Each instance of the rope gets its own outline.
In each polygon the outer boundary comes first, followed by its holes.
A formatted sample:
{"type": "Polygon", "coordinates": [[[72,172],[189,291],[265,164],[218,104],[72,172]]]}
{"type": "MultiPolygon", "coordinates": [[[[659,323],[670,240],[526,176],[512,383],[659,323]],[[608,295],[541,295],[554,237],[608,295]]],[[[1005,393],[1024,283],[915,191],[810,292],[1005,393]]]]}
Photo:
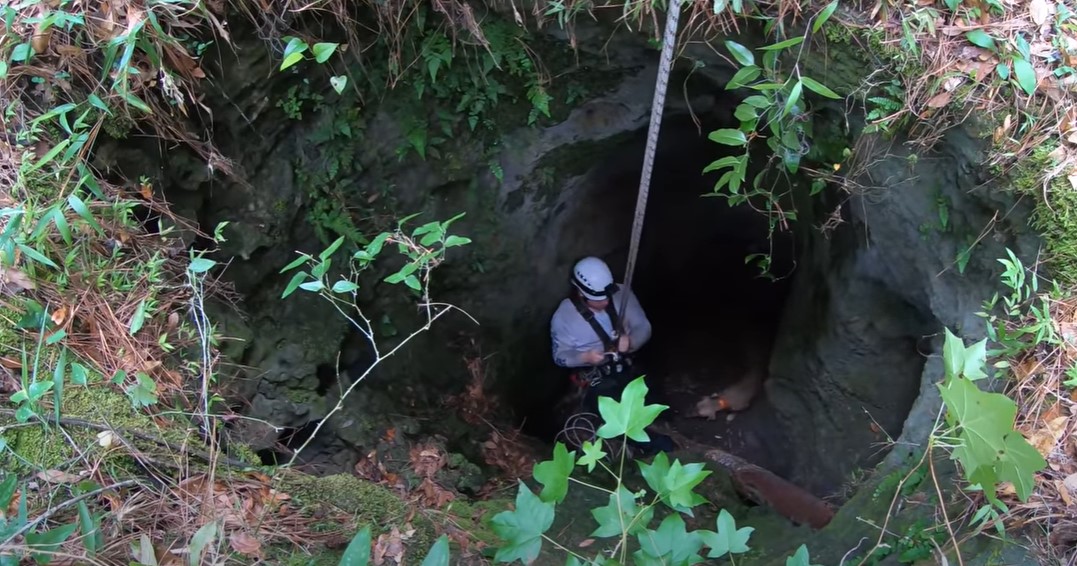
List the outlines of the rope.
{"type": "MultiPolygon", "coordinates": [[[[676,43],[680,6],[680,0],[669,0],[666,25],[651,114],[643,166],[634,217],[624,283],[626,290],[631,287],[644,219],[650,184],[669,77],[672,65],[673,50],[676,43]]],[[[628,295],[626,291],[622,297],[618,312],[624,313],[627,306],[628,295]]],[[[622,315],[618,331],[623,333],[624,319],[622,315]]]]}

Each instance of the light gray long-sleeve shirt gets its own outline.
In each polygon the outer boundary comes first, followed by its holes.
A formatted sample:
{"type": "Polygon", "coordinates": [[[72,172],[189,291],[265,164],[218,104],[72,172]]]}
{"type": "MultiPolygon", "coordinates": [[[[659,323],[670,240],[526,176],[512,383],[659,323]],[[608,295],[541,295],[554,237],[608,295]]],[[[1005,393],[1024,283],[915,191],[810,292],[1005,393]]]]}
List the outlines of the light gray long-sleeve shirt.
{"type": "MultiPolygon", "coordinates": [[[[566,298],[560,303],[551,320],[551,332],[553,356],[555,363],[562,367],[584,367],[589,365],[580,359],[585,352],[594,350],[603,351],[604,347],[601,339],[590,325],[577,310],[571,300],[566,298]]],[[[632,291],[628,289],[628,301],[624,313],[617,312],[624,322],[625,333],[630,337],[630,352],[634,352],[646,344],[651,336],[652,328],[638,300],[632,291]]],[[[604,311],[595,312],[595,318],[610,337],[616,340],[617,335],[612,327],[609,315],[604,311]]],[[[625,288],[620,284],[612,299],[615,308],[619,309],[625,288]]]]}

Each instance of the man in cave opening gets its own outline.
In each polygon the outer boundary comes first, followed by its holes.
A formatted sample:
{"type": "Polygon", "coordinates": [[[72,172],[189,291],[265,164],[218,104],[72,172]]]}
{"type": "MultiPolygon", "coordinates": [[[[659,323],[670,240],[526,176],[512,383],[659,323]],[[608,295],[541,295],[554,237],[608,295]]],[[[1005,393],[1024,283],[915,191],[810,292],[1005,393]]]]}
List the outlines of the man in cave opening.
{"type": "MultiPolygon", "coordinates": [[[[572,289],[569,297],[562,300],[551,320],[552,353],[555,364],[569,370],[573,389],[568,401],[574,414],[565,421],[573,421],[582,414],[598,415],[598,397],[607,396],[618,400],[626,384],[644,373],[633,355],[651,339],[651,325],[636,296],[627,286],[616,284],[607,263],[596,257],[586,257],[576,263],[571,277],[572,289]],[[617,313],[617,305],[625,304],[623,313],[617,313]]],[[[629,446],[645,455],[673,449],[672,441],[667,436],[648,431],[651,442],[641,443],[629,440],[629,446]]],[[[572,435],[564,435],[571,445],[593,438],[577,438],[572,435]]],[[[654,398],[653,379],[645,378],[649,386],[648,398],[654,398]]],[[[596,431],[600,423],[590,422],[596,431]]]]}

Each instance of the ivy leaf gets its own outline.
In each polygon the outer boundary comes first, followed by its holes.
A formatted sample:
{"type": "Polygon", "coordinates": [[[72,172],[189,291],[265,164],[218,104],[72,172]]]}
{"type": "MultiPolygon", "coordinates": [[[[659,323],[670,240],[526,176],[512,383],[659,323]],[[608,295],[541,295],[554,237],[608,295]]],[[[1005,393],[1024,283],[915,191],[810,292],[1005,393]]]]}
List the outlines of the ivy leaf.
{"type": "Polygon", "coordinates": [[[331,86],[337,94],[341,94],[346,87],[348,81],[348,77],[344,75],[330,77],[329,81],[331,86]]]}
{"type": "Polygon", "coordinates": [[[972,30],[966,33],[966,37],[970,42],[979,47],[996,51],[996,46],[993,38],[980,28],[975,30],[972,30]]]}
{"type": "Polygon", "coordinates": [[[728,511],[722,509],[716,521],[717,532],[705,531],[701,533],[702,541],[710,550],[708,558],[718,558],[728,554],[741,554],[750,551],[747,543],[754,528],[750,527],[737,528],[735,520],[728,511]]]}
{"type": "Polygon", "coordinates": [[[695,564],[704,561],[698,553],[704,544],[698,532],[687,532],[684,521],[679,514],[671,514],[664,519],[657,530],[648,530],[637,535],[641,548],[633,554],[637,564],[645,564],[650,563],[684,565],[695,564]]]}
{"type": "Polygon", "coordinates": [[[1030,96],[1035,93],[1037,84],[1037,79],[1035,71],[1033,67],[1029,61],[1019,57],[1015,57],[1013,61],[1013,66],[1014,74],[1021,88],[1030,96]]]}
{"type": "Polygon", "coordinates": [[[215,261],[204,258],[194,258],[191,262],[188,268],[191,272],[197,274],[205,272],[212,268],[216,263],[215,261]]]}
{"type": "Polygon", "coordinates": [[[508,542],[497,550],[495,560],[501,562],[511,562],[517,559],[526,564],[536,560],[542,545],[542,536],[552,525],[554,517],[554,504],[541,501],[523,482],[519,481],[515,509],[511,511],[504,511],[491,518],[491,526],[497,536],[508,542]]]}
{"type": "Polygon", "coordinates": [[[543,484],[543,488],[539,497],[545,502],[558,503],[562,501],[567,494],[568,486],[568,479],[575,465],[575,452],[568,452],[564,444],[559,441],[555,446],[553,459],[542,462],[534,466],[533,475],[536,480],[543,484]]]}
{"type": "Polygon", "coordinates": [[[588,467],[588,473],[593,471],[597,462],[607,455],[603,449],[601,443],[594,443],[590,441],[585,441],[582,446],[583,455],[578,459],[577,464],[582,466],[585,465],[588,467]]]}
{"type": "Polygon", "coordinates": [[[642,474],[649,487],[657,493],[663,502],[675,510],[693,516],[691,509],[695,506],[706,502],[706,499],[692,491],[694,487],[703,481],[711,472],[704,469],[703,464],[694,464],[682,465],[679,459],[670,464],[667,455],[663,452],[659,452],[653,459],[651,464],[639,462],[639,466],[642,474]]]}
{"type": "Polygon", "coordinates": [[[316,61],[319,63],[323,63],[328,60],[331,55],[335,52],[339,44],[337,43],[315,43],[311,49],[316,61]]]}
{"type": "Polygon", "coordinates": [[[608,506],[602,507],[597,507],[591,510],[592,515],[599,526],[589,536],[598,537],[619,537],[626,529],[629,535],[637,534],[645,530],[653,517],[655,507],[649,506],[640,512],[634,495],[621,484],[615,493],[610,494],[608,506]],[[636,518],[638,512],[640,517],[636,518]]]}
{"type": "Polygon", "coordinates": [[[31,549],[33,558],[37,564],[46,565],[50,563],[58,547],[76,530],[78,523],[72,523],[51,529],[43,533],[27,533],[25,537],[26,543],[31,549]]]}
{"type": "Polygon", "coordinates": [[[138,333],[138,332],[144,325],[146,313],[146,301],[144,298],[139,304],[129,324],[129,332],[132,336],[138,333]]]}
{"type": "Polygon", "coordinates": [[[746,47],[736,42],[727,39],[724,43],[734,58],[743,66],[755,65],[753,53],[746,47]]]}
{"type": "Polygon", "coordinates": [[[644,401],[647,390],[643,377],[638,377],[623,389],[620,402],[608,397],[599,397],[598,402],[600,415],[605,422],[597,431],[598,436],[606,439],[618,437],[624,435],[633,440],[640,442],[649,442],[650,438],[645,430],[667,406],[658,404],[650,405],[644,405],[644,401]]]}
{"type": "Polygon", "coordinates": [[[71,380],[73,384],[85,386],[88,381],[88,371],[81,363],[73,362],[70,367],[71,369],[71,380]]]}
{"type": "Polygon", "coordinates": [[[295,64],[303,59],[303,53],[308,49],[308,45],[301,39],[292,37],[285,48],[283,60],[279,70],[282,71],[295,64]]]}
{"type": "Polygon", "coordinates": [[[743,131],[733,129],[719,129],[708,134],[708,139],[720,144],[732,146],[743,146],[747,144],[747,139],[743,131]]]}

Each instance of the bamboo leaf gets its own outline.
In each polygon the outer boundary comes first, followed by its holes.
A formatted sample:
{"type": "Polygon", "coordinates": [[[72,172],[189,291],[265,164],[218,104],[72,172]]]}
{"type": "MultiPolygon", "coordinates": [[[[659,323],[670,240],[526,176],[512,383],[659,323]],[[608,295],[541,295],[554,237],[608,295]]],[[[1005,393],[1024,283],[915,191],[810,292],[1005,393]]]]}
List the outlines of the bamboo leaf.
{"type": "Polygon", "coordinates": [[[748,48],[736,42],[727,39],[724,43],[736,61],[745,66],[755,65],[754,55],[748,48]]]}
{"type": "Polygon", "coordinates": [[[839,99],[842,97],[826,86],[811,78],[806,76],[802,76],[801,79],[805,87],[814,92],[823,96],[834,99],[839,99]]]}
{"type": "Polygon", "coordinates": [[[833,14],[838,6],[838,0],[834,0],[821,10],[812,27],[812,32],[816,34],[819,30],[833,14]]]}

